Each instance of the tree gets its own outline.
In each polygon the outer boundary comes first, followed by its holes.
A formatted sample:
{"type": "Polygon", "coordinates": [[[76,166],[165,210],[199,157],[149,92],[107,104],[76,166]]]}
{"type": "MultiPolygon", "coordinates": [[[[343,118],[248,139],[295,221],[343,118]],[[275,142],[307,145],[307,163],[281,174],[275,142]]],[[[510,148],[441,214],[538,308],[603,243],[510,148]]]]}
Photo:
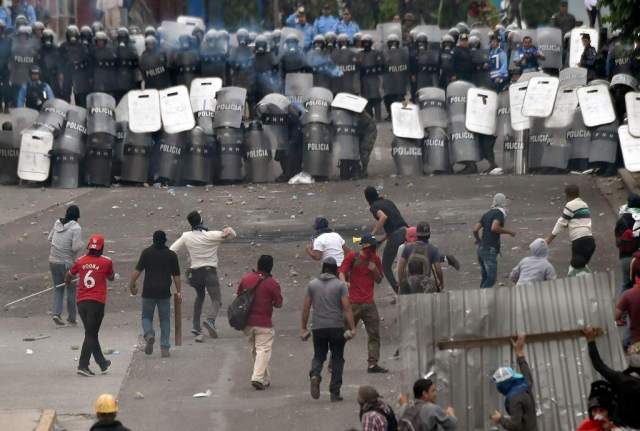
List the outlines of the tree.
{"type": "Polygon", "coordinates": [[[605,6],[609,8],[609,16],[604,18],[605,22],[611,23],[611,30],[620,30],[622,39],[632,40],[635,38],[640,38],[640,0],[599,0],[599,6],[605,6]]]}

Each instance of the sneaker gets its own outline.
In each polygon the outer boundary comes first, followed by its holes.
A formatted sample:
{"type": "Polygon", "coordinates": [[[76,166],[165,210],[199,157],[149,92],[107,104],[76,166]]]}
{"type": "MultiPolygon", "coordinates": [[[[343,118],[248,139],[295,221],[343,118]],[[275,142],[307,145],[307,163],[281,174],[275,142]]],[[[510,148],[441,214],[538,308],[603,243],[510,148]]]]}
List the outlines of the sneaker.
{"type": "Polygon", "coordinates": [[[88,367],[84,368],[80,368],[80,366],[77,370],[77,374],[86,377],[91,377],[95,376],[95,373],[91,371],[88,367]]]}
{"type": "Polygon", "coordinates": [[[320,395],[320,378],[317,376],[312,376],[310,379],[310,393],[312,398],[315,399],[319,399],[320,395]]]}
{"type": "Polygon", "coordinates": [[[59,315],[54,315],[52,318],[55,324],[61,326],[65,326],[65,324],[64,322],[59,315]]]}
{"type": "Polygon", "coordinates": [[[201,333],[201,331],[196,329],[192,329],[191,332],[194,336],[200,335],[201,333]]]}
{"type": "Polygon", "coordinates": [[[170,357],[170,349],[165,347],[161,347],[161,356],[162,358],[166,358],[170,357]]]}
{"type": "Polygon", "coordinates": [[[203,322],[203,326],[208,330],[210,337],[215,339],[218,338],[217,329],[216,331],[215,325],[215,321],[212,319],[207,319],[207,320],[203,322]]]}
{"type": "Polygon", "coordinates": [[[155,340],[154,336],[149,336],[145,338],[146,343],[144,351],[146,355],[151,355],[153,352],[153,347],[155,340]]]}
{"type": "Polygon", "coordinates": [[[367,370],[368,373],[388,373],[388,369],[382,367],[377,364],[373,364],[375,365],[370,365],[367,370]]]}
{"type": "Polygon", "coordinates": [[[195,341],[199,343],[203,343],[204,342],[204,338],[202,334],[200,332],[199,334],[195,336],[195,341]]]}
{"type": "Polygon", "coordinates": [[[331,393],[330,400],[332,402],[339,402],[343,401],[343,397],[339,394],[341,393],[331,393]]]}
{"type": "Polygon", "coordinates": [[[103,375],[108,373],[111,365],[111,361],[107,359],[106,359],[104,364],[101,367],[100,365],[101,373],[103,375]]]}
{"type": "Polygon", "coordinates": [[[261,382],[257,381],[251,381],[251,385],[257,390],[260,391],[265,390],[266,386],[261,382]]]}

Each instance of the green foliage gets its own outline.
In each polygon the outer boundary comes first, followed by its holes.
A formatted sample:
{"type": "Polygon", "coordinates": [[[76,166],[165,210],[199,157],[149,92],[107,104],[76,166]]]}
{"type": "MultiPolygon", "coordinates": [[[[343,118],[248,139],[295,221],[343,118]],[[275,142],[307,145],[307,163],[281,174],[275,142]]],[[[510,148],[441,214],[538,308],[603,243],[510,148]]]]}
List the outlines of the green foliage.
{"type": "Polygon", "coordinates": [[[622,38],[629,40],[640,39],[640,0],[600,0],[599,3],[602,6],[607,6],[609,9],[609,16],[604,18],[606,22],[611,23],[611,30],[620,30],[622,38]]]}
{"type": "Polygon", "coordinates": [[[558,11],[559,0],[537,0],[535,1],[522,1],[522,15],[529,28],[536,28],[548,24],[552,15],[558,11]]]}
{"type": "MultiPolygon", "coordinates": [[[[395,15],[399,13],[399,0],[382,0],[380,3],[380,16],[381,22],[388,22],[392,20],[395,15]]],[[[370,26],[371,28],[375,27],[375,23],[372,22],[370,26]]]]}

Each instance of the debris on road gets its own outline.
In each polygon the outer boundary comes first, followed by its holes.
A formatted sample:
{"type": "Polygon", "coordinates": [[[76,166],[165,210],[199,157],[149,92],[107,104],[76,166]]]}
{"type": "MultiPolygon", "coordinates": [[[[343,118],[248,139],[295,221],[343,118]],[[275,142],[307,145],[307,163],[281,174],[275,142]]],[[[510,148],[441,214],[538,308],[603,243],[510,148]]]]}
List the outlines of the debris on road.
{"type": "Polygon", "coordinates": [[[28,342],[41,340],[45,339],[50,338],[50,335],[39,335],[41,336],[31,337],[27,337],[23,338],[23,341],[28,342]]]}
{"type": "Polygon", "coordinates": [[[206,392],[202,392],[194,394],[193,393],[193,398],[207,398],[211,396],[212,392],[210,389],[207,389],[206,392]]]}

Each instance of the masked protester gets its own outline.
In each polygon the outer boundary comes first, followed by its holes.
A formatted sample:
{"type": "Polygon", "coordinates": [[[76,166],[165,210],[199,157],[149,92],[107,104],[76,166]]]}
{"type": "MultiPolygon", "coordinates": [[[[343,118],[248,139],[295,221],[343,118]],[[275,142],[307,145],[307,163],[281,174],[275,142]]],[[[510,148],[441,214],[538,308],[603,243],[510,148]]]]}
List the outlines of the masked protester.
{"type": "Polygon", "coordinates": [[[610,384],[603,380],[599,380],[592,383],[588,400],[588,410],[589,418],[584,420],[576,431],[614,431],[619,429],[612,420],[615,410],[616,403],[615,394],[610,384]]]}
{"type": "Polygon", "coordinates": [[[538,238],[529,245],[531,256],[526,257],[521,260],[516,267],[514,267],[510,274],[510,278],[517,286],[533,282],[552,280],[556,278],[556,274],[552,264],[548,261],[548,247],[544,238],[538,238]]]}

